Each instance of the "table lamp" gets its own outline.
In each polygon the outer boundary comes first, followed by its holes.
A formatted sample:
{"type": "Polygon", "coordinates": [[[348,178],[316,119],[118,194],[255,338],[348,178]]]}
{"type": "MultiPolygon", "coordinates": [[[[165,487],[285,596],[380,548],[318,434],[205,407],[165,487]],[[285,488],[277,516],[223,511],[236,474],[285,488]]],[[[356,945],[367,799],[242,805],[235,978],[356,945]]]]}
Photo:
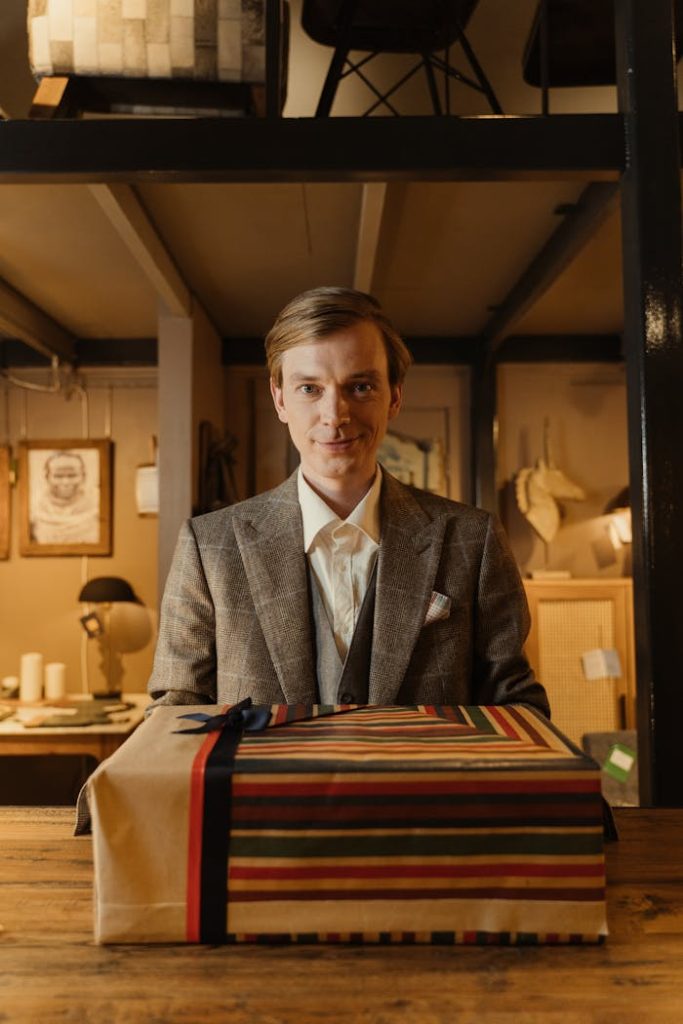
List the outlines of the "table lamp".
{"type": "Polygon", "coordinates": [[[151,633],[151,622],[146,609],[128,581],[119,577],[97,577],[87,582],[82,588],[78,596],[78,601],[87,606],[86,612],[79,619],[88,638],[98,640],[101,654],[100,667],[107,680],[107,687],[102,695],[107,697],[120,696],[124,671],[121,655],[142,649],[149,640],[151,633]]]}

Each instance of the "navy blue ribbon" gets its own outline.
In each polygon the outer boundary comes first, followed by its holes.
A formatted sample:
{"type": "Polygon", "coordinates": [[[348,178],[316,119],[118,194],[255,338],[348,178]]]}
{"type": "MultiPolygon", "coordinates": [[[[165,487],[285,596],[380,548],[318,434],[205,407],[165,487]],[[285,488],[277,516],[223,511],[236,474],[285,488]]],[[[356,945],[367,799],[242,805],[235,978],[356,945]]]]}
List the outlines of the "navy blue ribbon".
{"type": "Polygon", "coordinates": [[[271,706],[253,706],[251,697],[247,697],[223,714],[211,715],[201,712],[189,713],[178,716],[178,718],[201,722],[201,726],[196,728],[175,730],[177,734],[201,734],[224,730],[244,732],[261,731],[268,725],[271,715],[271,706]]]}

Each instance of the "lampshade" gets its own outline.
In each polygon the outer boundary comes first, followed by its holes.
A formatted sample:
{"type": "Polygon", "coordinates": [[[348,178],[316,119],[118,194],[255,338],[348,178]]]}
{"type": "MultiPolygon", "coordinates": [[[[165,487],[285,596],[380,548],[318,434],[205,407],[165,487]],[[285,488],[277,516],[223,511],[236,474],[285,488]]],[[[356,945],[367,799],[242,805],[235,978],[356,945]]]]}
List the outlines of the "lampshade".
{"type": "Polygon", "coordinates": [[[143,604],[136,595],[131,585],[121,577],[97,577],[87,582],[82,588],[77,599],[85,603],[103,603],[126,602],[143,604]]]}

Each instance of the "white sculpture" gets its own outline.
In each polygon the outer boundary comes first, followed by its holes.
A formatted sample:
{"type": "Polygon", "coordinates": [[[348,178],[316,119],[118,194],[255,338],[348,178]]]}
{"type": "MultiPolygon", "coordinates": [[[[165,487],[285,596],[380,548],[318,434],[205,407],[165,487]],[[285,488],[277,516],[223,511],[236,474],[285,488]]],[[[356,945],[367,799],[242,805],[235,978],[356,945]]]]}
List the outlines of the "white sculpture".
{"type": "Polygon", "coordinates": [[[516,500],[520,510],[543,541],[547,543],[553,540],[560,526],[560,511],[556,499],[585,500],[586,496],[585,491],[578,485],[572,482],[554,463],[550,447],[549,422],[545,419],[544,428],[544,457],[537,459],[535,466],[521,469],[514,478],[516,500]]]}

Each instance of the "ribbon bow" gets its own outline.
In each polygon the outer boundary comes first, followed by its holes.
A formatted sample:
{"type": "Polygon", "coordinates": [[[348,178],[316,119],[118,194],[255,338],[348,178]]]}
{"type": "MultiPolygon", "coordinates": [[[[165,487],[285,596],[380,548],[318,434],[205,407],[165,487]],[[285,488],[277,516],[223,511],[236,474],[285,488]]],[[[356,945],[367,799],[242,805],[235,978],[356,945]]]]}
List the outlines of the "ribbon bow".
{"type": "Polygon", "coordinates": [[[268,706],[253,706],[251,697],[247,697],[221,714],[211,715],[200,712],[184,714],[177,717],[203,723],[198,728],[174,730],[177,734],[199,734],[227,730],[240,733],[244,732],[261,731],[269,724],[272,709],[268,706]]]}

